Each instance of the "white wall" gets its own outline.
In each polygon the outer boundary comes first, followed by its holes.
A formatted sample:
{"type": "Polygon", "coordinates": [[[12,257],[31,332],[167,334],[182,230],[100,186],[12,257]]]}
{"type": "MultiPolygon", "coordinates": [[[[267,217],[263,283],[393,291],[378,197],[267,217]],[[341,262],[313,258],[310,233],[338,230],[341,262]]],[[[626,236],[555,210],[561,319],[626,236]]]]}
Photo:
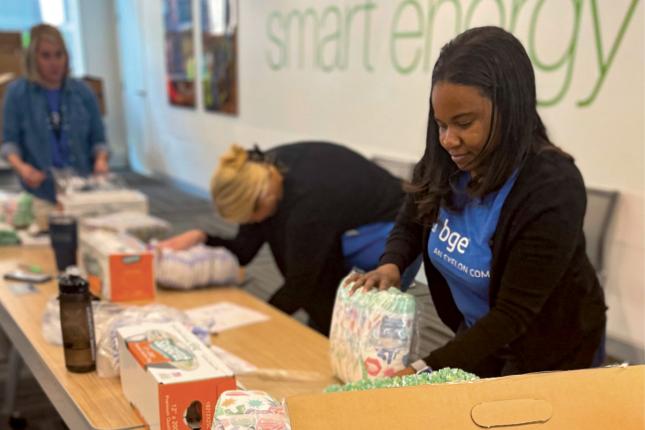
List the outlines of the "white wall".
{"type": "Polygon", "coordinates": [[[115,30],[114,5],[112,0],[78,0],[78,6],[82,51],[82,57],[84,61],[84,73],[91,76],[103,78],[104,96],[107,113],[103,118],[111,153],[110,163],[114,166],[127,166],[127,149],[122,104],[117,42],[115,30]]]}
{"type": "Polygon", "coordinates": [[[609,336],[637,348],[645,346],[645,304],[643,264],[645,257],[643,193],[645,189],[644,68],[645,57],[643,4],[636,0],[634,13],[627,25],[623,22],[633,0],[582,0],[571,2],[460,0],[443,2],[432,26],[427,25],[429,6],[438,2],[430,0],[385,1],[355,0],[318,1],[312,0],[240,0],[239,65],[240,114],[234,117],[168,106],[165,90],[161,1],[148,1],[141,4],[140,28],[146,49],[142,65],[146,77],[147,113],[144,169],[166,175],[205,189],[216,159],[232,141],[247,145],[257,142],[266,147],[292,140],[318,138],[342,142],[368,155],[379,154],[414,160],[423,152],[430,74],[440,46],[454,36],[455,4],[459,4],[464,18],[472,5],[470,26],[499,23],[500,4],[504,6],[504,26],[509,28],[513,7],[517,4],[515,33],[528,47],[533,42],[538,59],[546,63],[554,63],[567,52],[561,65],[550,72],[536,66],[539,99],[546,102],[565,88],[558,102],[540,109],[554,141],[575,156],[588,185],[621,191],[621,197],[609,240],[607,298],[609,305],[609,336]],[[311,29],[305,31],[304,62],[301,67],[297,61],[298,47],[292,31],[289,66],[275,66],[276,60],[284,52],[274,40],[284,38],[276,23],[294,9],[312,11],[305,20],[326,16],[320,35],[330,37],[320,51],[319,62],[315,60],[311,29]],[[394,19],[400,10],[398,28],[420,34],[390,43],[394,19]],[[588,96],[603,75],[602,64],[611,63],[596,97],[588,106],[577,105],[588,96]],[[396,70],[395,62],[412,64],[416,55],[420,55],[418,66],[406,74],[396,70]],[[336,14],[341,14],[338,43],[332,37],[336,14]],[[621,26],[627,29],[621,43],[614,45],[621,26]],[[531,19],[537,15],[535,37],[531,37],[531,19]],[[598,25],[593,21],[593,10],[598,7],[598,25]],[[617,47],[612,63],[608,60],[613,46],[617,47]],[[320,62],[331,66],[333,70],[322,70],[320,62]],[[572,81],[566,87],[568,67],[572,81]],[[572,5],[581,7],[577,16],[572,5]]]}

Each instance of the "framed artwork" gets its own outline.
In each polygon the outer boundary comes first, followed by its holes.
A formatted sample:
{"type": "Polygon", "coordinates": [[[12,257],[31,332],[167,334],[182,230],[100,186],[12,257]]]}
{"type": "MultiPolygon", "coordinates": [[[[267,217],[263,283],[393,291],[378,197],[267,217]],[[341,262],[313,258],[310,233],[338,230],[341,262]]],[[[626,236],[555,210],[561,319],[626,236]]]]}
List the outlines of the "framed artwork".
{"type": "Polygon", "coordinates": [[[192,4],[192,0],[163,0],[163,12],[165,31],[166,80],[168,99],[172,105],[188,107],[195,107],[195,74],[195,52],[193,40],[193,34],[194,28],[192,4]]]}
{"type": "Polygon", "coordinates": [[[238,70],[237,47],[238,9],[238,0],[200,0],[201,10],[201,22],[203,53],[203,63],[202,86],[204,104],[207,111],[238,115],[238,70]]]}

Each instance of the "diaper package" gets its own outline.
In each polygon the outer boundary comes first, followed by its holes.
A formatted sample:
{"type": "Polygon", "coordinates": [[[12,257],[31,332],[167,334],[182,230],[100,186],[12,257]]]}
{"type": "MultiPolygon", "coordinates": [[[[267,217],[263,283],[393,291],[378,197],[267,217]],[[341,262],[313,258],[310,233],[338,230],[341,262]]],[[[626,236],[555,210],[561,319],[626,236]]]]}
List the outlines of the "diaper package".
{"type": "Polygon", "coordinates": [[[343,281],[338,289],[333,313],[330,337],[331,361],[333,371],[343,382],[352,382],[367,378],[388,377],[405,368],[412,359],[411,354],[417,346],[418,331],[415,300],[413,296],[394,288],[384,291],[371,290],[367,292],[360,289],[350,296],[351,285],[343,287],[343,281]]]}
{"type": "Polygon", "coordinates": [[[177,251],[165,249],[160,249],[157,255],[156,268],[156,277],[159,284],[165,287],[177,289],[188,289],[211,285],[235,284],[239,282],[239,276],[240,272],[238,260],[233,254],[224,248],[216,248],[198,245],[187,250],[177,251]]]}
{"type": "Polygon", "coordinates": [[[261,391],[230,390],[225,392],[219,397],[216,408],[215,417],[211,430],[291,430],[290,423],[283,405],[275,400],[266,393],[261,391]]]}

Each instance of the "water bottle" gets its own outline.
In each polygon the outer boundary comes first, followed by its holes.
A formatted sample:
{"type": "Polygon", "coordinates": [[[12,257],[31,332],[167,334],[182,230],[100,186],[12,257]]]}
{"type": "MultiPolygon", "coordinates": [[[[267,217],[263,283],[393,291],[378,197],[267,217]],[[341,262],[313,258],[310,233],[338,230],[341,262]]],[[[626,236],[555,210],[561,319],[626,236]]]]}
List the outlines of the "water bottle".
{"type": "Polygon", "coordinates": [[[66,273],[59,277],[59,289],[60,317],[64,350],[65,364],[67,369],[72,372],[81,373],[95,370],[96,349],[91,296],[88,282],[78,275],[66,273]]]}

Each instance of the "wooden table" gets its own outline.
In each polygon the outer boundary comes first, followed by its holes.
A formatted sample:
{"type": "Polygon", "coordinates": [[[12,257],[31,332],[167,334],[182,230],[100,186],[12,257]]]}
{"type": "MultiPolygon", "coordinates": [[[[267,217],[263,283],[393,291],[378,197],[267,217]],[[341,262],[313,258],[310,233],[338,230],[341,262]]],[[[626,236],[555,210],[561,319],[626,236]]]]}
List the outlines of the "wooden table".
{"type": "MultiPolygon", "coordinates": [[[[144,424],[123,396],[118,378],[99,378],[96,373],[76,374],[68,372],[65,367],[62,347],[49,344],[42,336],[42,317],[46,302],[56,295],[57,285],[53,282],[37,285],[38,293],[17,296],[6,285],[12,281],[0,280],[0,324],[23,358],[25,362],[69,427],[73,429],[127,429],[142,428],[144,424]]],[[[318,392],[328,385],[339,382],[332,376],[329,360],[328,342],[326,338],[238,288],[210,288],[196,291],[184,292],[159,290],[156,302],[184,309],[221,301],[230,301],[259,311],[271,317],[268,321],[233,329],[212,337],[213,343],[244,359],[261,369],[283,369],[309,372],[305,376],[315,376],[314,380],[303,381],[269,379],[265,377],[245,375],[237,378],[246,388],[264,390],[279,399],[291,395],[318,392]]],[[[0,247],[0,274],[13,269],[20,263],[38,264],[49,273],[54,273],[53,255],[49,247],[0,247]]]]}

